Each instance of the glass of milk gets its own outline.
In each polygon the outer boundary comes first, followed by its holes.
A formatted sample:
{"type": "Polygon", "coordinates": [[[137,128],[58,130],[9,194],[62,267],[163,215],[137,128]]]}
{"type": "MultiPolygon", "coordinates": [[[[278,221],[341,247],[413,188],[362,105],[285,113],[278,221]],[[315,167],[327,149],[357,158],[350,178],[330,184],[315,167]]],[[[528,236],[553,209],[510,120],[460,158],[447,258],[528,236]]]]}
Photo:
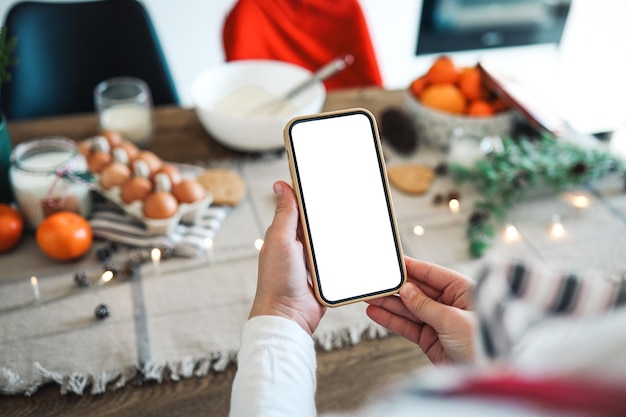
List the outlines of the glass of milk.
{"type": "Polygon", "coordinates": [[[474,164],[480,159],[485,158],[486,154],[484,147],[485,143],[482,137],[476,135],[468,134],[460,127],[456,127],[451,134],[448,151],[447,162],[451,164],[459,165],[469,169],[473,168],[474,164]]]}
{"type": "Polygon", "coordinates": [[[78,175],[87,171],[87,162],[83,156],[78,150],[74,141],[60,137],[49,137],[30,141],[19,144],[13,149],[9,174],[12,189],[18,205],[27,225],[31,230],[35,230],[44,218],[57,211],[73,211],[85,217],[89,214],[91,207],[90,191],[89,184],[78,175]]]}
{"type": "Polygon", "coordinates": [[[94,88],[94,97],[95,107],[98,113],[101,130],[112,130],[117,131],[127,140],[142,148],[146,148],[151,142],[153,131],[152,108],[152,100],[149,88],[145,82],[139,79],[131,77],[116,77],[101,82],[94,88]]]}

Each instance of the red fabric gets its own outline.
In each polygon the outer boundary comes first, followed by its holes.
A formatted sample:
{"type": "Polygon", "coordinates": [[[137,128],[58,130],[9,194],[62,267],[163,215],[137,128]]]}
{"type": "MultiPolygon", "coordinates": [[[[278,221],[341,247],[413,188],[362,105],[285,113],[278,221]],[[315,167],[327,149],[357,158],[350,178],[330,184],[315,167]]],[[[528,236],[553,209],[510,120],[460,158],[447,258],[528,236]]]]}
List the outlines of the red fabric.
{"type": "Polygon", "coordinates": [[[348,53],[354,55],[354,63],[325,81],[325,85],[328,90],[343,88],[365,86],[382,86],[382,81],[367,25],[361,8],[357,0],[239,0],[227,16],[223,28],[223,43],[226,61],[246,59],[274,59],[296,64],[308,69],[314,71],[341,55],[348,53]]]}
{"type": "Polygon", "coordinates": [[[455,390],[453,394],[461,395],[516,399],[559,410],[570,410],[588,413],[595,416],[626,416],[626,385],[612,384],[605,381],[595,381],[591,379],[576,379],[561,377],[539,378],[531,378],[512,375],[501,375],[474,380],[455,390]]]}

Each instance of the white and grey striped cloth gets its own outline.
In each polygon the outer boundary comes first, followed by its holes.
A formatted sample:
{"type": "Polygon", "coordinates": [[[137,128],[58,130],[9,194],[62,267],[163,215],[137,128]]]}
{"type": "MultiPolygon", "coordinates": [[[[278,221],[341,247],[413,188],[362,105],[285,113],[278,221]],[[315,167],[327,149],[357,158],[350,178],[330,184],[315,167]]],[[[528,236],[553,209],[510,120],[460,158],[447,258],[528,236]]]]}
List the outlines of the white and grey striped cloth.
{"type": "Polygon", "coordinates": [[[533,264],[519,260],[486,267],[478,278],[474,296],[479,328],[479,347],[488,359],[504,358],[511,354],[517,342],[530,330],[545,319],[551,317],[568,315],[574,317],[601,315],[613,309],[626,307],[626,283],[623,277],[585,276],[569,273],[554,272],[533,264]]]}
{"type": "Polygon", "coordinates": [[[126,213],[120,208],[109,202],[95,199],[89,219],[93,236],[133,247],[142,248],[167,247],[173,249],[173,255],[190,258],[206,255],[206,238],[213,239],[225,219],[232,208],[228,206],[208,205],[193,224],[180,223],[169,235],[155,235],[148,232],[142,222],[126,213]]]}

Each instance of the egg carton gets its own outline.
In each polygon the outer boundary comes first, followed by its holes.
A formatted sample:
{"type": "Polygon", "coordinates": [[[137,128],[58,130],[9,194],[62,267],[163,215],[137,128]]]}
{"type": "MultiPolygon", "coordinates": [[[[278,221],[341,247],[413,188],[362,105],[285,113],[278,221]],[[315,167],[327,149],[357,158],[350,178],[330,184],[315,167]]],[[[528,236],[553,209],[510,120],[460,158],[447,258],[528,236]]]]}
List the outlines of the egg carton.
{"type": "MultiPolygon", "coordinates": [[[[121,199],[121,187],[117,186],[107,190],[101,187],[99,175],[95,174],[95,179],[94,190],[101,195],[122,209],[131,216],[141,221],[145,226],[147,232],[152,235],[168,235],[174,232],[176,228],[180,223],[193,224],[197,222],[205,210],[213,201],[213,197],[211,193],[207,192],[205,198],[193,203],[180,203],[177,211],[172,217],[161,219],[154,219],[146,217],[143,213],[143,204],[140,200],[127,204],[121,199]]],[[[197,176],[192,167],[178,165],[184,178],[196,178],[197,176]]]]}

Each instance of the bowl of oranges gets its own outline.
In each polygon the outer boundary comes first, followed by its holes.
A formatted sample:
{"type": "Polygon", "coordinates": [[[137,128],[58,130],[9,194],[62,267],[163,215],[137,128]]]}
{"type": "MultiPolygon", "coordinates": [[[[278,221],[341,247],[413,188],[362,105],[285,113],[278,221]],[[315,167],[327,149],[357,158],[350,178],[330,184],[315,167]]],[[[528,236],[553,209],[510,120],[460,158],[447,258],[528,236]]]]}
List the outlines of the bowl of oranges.
{"type": "Polygon", "coordinates": [[[448,148],[452,136],[461,131],[464,136],[473,136],[479,138],[490,136],[504,137],[510,135],[515,119],[515,111],[507,107],[485,84],[478,66],[458,67],[450,57],[444,55],[436,58],[426,73],[413,80],[405,92],[405,106],[412,116],[420,137],[429,144],[444,149],[448,148]]]}

